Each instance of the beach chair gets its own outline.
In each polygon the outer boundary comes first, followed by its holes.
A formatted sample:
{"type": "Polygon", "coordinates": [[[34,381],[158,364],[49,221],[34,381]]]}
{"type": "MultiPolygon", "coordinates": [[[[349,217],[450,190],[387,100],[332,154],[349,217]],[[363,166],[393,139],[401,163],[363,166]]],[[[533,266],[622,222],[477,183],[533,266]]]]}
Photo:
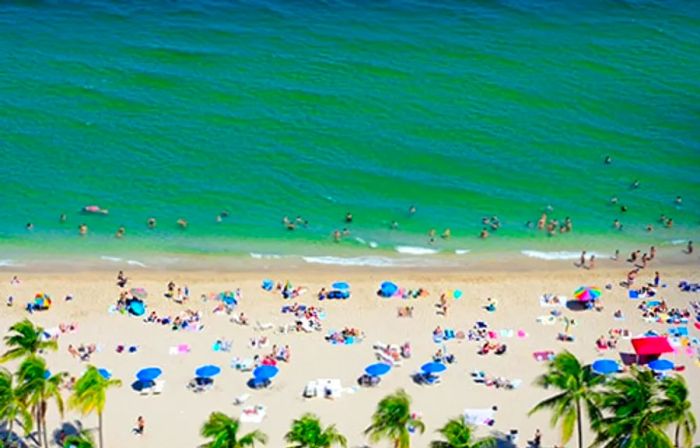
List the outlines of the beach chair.
{"type": "Polygon", "coordinates": [[[239,406],[244,404],[251,396],[250,394],[246,393],[243,394],[238,396],[234,398],[234,400],[233,404],[239,406]]]}
{"type": "Polygon", "coordinates": [[[317,382],[312,380],[307,383],[304,389],[303,393],[303,397],[308,398],[313,398],[317,396],[318,392],[318,386],[317,382]]]}
{"type": "Polygon", "coordinates": [[[274,328],[273,324],[268,322],[266,323],[261,323],[260,321],[256,321],[255,328],[255,330],[260,331],[265,331],[270,330],[274,328]]]}
{"type": "Polygon", "coordinates": [[[139,391],[139,395],[143,396],[147,396],[151,394],[152,389],[152,385],[151,387],[144,387],[139,391]]]}
{"type": "Polygon", "coordinates": [[[152,394],[155,395],[160,395],[164,389],[166,382],[165,380],[156,380],[154,385],[152,389],[152,394]]]}

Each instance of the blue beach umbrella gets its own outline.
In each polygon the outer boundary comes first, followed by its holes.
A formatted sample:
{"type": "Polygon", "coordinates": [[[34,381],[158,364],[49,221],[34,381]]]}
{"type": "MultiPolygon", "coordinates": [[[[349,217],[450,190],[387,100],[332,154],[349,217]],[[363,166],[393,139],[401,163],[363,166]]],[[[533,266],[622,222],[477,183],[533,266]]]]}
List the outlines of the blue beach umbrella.
{"type": "Polygon", "coordinates": [[[387,281],[384,281],[380,286],[380,292],[383,297],[390,297],[394,295],[398,291],[398,287],[395,283],[387,281]]]}
{"type": "Polygon", "coordinates": [[[155,367],[150,367],[139,370],[136,375],[137,379],[142,382],[147,382],[152,381],[159,377],[162,373],[162,369],[155,367]]]}
{"type": "Polygon", "coordinates": [[[461,290],[454,290],[453,295],[454,299],[459,299],[461,298],[463,293],[462,292],[461,290]]]}
{"type": "Polygon", "coordinates": [[[444,364],[437,362],[431,362],[424,364],[421,368],[421,369],[424,373],[431,374],[444,372],[447,368],[444,364]]]}
{"type": "Polygon", "coordinates": [[[384,375],[391,370],[391,366],[385,363],[376,363],[371,365],[370,365],[365,368],[365,373],[370,376],[374,376],[376,377],[384,375]]]}
{"type": "Polygon", "coordinates": [[[651,361],[648,365],[649,368],[655,371],[663,371],[672,370],[674,367],[674,363],[668,360],[662,359],[656,359],[658,360],[651,361]]]}
{"type": "Polygon", "coordinates": [[[145,305],[143,301],[139,300],[133,300],[129,303],[128,307],[128,311],[132,314],[136,316],[140,316],[144,314],[145,312],[145,305]]]}
{"type": "Polygon", "coordinates": [[[107,369],[105,368],[102,368],[98,369],[99,374],[104,378],[104,379],[109,380],[112,376],[111,372],[107,369]]]}
{"type": "Polygon", "coordinates": [[[50,370],[45,370],[44,375],[43,374],[44,378],[44,379],[48,379],[50,378],[52,374],[51,374],[50,370]]]}
{"type": "Polygon", "coordinates": [[[276,376],[279,370],[276,366],[268,365],[263,365],[258,367],[253,371],[253,375],[256,379],[261,380],[267,380],[272,378],[276,376]]]}
{"type": "Polygon", "coordinates": [[[336,282],[331,285],[333,289],[346,290],[350,288],[349,284],[345,282],[336,282]]]}
{"type": "Polygon", "coordinates": [[[221,368],[217,366],[213,365],[205,365],[196,369],[195,373],[197,377],[204,378],[209,378],[217,375],[221,372],[221,368]]]}
{"type": "Polygon", "coordinates": [[[599,359],[594,362],[591,366],[593,371],[599,374],[605,375],[613,373],[619,372],[620,368],[617,362],[611,359],[599,359]]]}

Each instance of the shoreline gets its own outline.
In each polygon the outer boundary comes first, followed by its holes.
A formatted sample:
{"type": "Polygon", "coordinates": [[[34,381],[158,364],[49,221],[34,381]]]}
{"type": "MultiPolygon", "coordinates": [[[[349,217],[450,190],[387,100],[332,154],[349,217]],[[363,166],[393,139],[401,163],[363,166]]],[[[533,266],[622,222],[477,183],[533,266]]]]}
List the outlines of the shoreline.
{"type": "MultiPolygon", "coordinates": [[[[0,272],[80,272],[129,270],[143,272],[181,271],[186,272],[226,271],[241,272],[286,270],[293,271],[315,270],[327,272],[340,271],[367,271],[386,270],[392,272],[534,272],[546,270],[562,271],[574,268],[580,257],[581,252],[567,251],[541,251],[524,250],[517,252],[512,251],[449,253],[419,253],[411,254],[389,253],[375,251],[349,255],[286,255],[254,253],[235,255],[143,253],[127,255],[72,254],[68,256],[44,255],[29,253],[10,255],[5,253],[0,259],[0,272]]],[[[681,245],[658,249],[657,256],[665,266],[682,267],[699,266],[700,258],[697,254],[687,254],[681,245]]],[[[632,269],[633,265],[626,262],[629,252],[621,252],[618,260],[614,260],[611,254],[588,250],[587,255],[596,254],[597,269],[621,270],[632,269]]]]}

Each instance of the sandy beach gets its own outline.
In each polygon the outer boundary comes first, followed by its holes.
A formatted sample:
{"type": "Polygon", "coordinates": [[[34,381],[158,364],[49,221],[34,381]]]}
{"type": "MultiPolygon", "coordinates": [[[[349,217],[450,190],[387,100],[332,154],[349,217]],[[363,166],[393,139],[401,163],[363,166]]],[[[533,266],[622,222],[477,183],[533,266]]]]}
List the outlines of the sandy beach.
{"type": "MultiPolygon", "coordinates": [[[[549,428],[547,412],[528,417],[527,412],[542,398],[551,393],[532,385],[534,378],[544,371],[545,364],[534,359],[533,352],[570,350],[587,363],[604,356],[619,359],[618,352],[633,352],[629,340],[621,338],[616,350],[598,353],[594,341],[614,328],[627,329],[633,337],[651,329],[664,334],[670,325],[644,322],[637,307],[640,301],[628,299],[628,290],[619,286],[630,266],[622,261],[603,263],[597,270],[576,269],[568,262],[533,262],[508,271],[497,269],[478,272],[346,269],[270,269],[235,272],[126,270],[127,288],[142,287],[148,291],[146,316],[140,318],[108,311],[118,298],[120,289],[115,283],[116,269],[79,272],[19,272],[20,285],[10,285],[13,272],[3,270],[0,297],[15,296],[15,306],[3,308],[0,325],[3,335],[11,324],[26,317],[47,329],[74,322],[77,330],[59,335],[59,352],[45,354],[50,368],[78,377],[88,364],[72,357],[67,350],[68,345],[95,344],[98,348],[88,363],[109,370],[125,384],[109,392],[104,419],[107,447],[195,447],[203,442],[198,430],[210,412],[217,410],[238,418],[246,405],[263,405],[267,412],[261,423],[244,423],[244,430],[260,429],[269,435],[269,447],[285,446],[283,438],[293,419],[308,411],[320,415],[324,424],[336,424],[352,447],[369,446],[363,432],[377,403],[384,396],[402,387],[412,396],[414,409],[421,414],[427,428],[425,434],[413,436],[413,447],[427,447],[439,427],[468,408],[498,408],[493,427],[479,427],[478,436],[519,430],[518,446],[525,446],[538,427],[543,433],[543,447],[559,444],[559,431],[549,428]],[[549,325],[538,322],[555,308],[541,306],[540,298],[547,293],[571,298],[575,289],[584,284],[602,288],[603,311],[557,309],[576,322],[570,331],[574,342],[557,341],[557,335],[564,331],[563,318],[551,318],[549,325]],[[267,389],[250,390],[245,383],[252,376],[231,367],[233,357],[248,358],[269,353],[273,345],[290,347],[290,361],[278,363],[280,371],[267,389]],[[377,361],[373,347],[376,342],[395,344],[410,342],[413,352],[372,388],[359,388],[356,382],[366,366],[377,361]],[[436,327],[467,332],[478,321],[484,321],[508,348],[504,355],[477,355],[481,343],[455,339],[437,345],[431,336],[436,327]],[[295,320],[280,309],[292,302],[324,308],[321,332],[280,334],[278,328],[295,320]],[[429,386],[414,384],[411,376],[443,346],[457,359],[442,376],[440,384],[429,386]],[[152,311],[172,317],[188,309],[201,311],[201,331],[172,331],[170,327],[142,321],[152,311]],[[233,315],[244,312],[252,325],[242,326],[231,322],[227,313],[212,313],[218,302],[201,300],[201,296],[239,288],[242,298],[233,315]],[[139,368],[160,366],[165,386],[161,394],[142,396],[130,387],[139,368]],[[308,380],[337,378],[342,384],[342,395],[334,399],[301,397],[308,380]],[[222,367],[212,389],[197,394],[186,388],[198,366],[211,363],[222,367]],[[407,289],[425,288],[430,294],[416,299],[378,298],[376,291],[383,280],[390,280],[407,289]],[[364,333],[364,341],[350,345],[332,345],[323,338],[329,330],[356,327],[364,333]],[[513,391],[474,383],[470,372],[481,370],[488,375],[523,381],[513,391]],[[340,280],[350,283],[352,295],[349,300],[317,300],[316,291],[340,280]],[[306,289],[297,299],[284,300],[278,291],[263,291],[261,281],[267,278],[306,289]],[[38,291],[52,295],[52,309],[28,314],[23,307],[38,291]],[[169,281],[190,289],[190,299],[183,305],[163,297],[169,281]],[[447,316],[438,315],[436,305],[441,294],[461,290],[459,300],[449,294],[447,316]],[[146,419],[146,434],[137,437],[131,431],[139,414],[146,419]],[[215,352],[212,347],[217,339],[232,340],[230,352],[215,352]],[[187,343],[190,353],[169,355],[169,348],[187,343]],[[413,317],[396,317],[400,306],[413,306],[413,317]],[[251,348],[250,339],[268,337],[266,348],[251,348]],[[136,353],[117,353],[116,346],[138,346],[136,353]],[[484,309],[488,297],[498,301],[495,313],[484,309]],[[234,406],[234,398],[248,393],[250,397],[243,406],[234,406]],[[273,330],[256,330],[255,322],[272,324],[273,330]],[[613,312],[620,309],[625,320],[614,319],[613,312]]],[[[699,295],[678,290],[679,280],[697,281],[697,265],[676,263],[665,268],[662,260],[656,260],[637,278],[638,285],[652,280],[655,270],[661,271],[663,285],[655,299],[665,299],[670,306],[684,308],[699,295]]],[[[700,379],[697,356],[684,353],[665,356],[685,368],[696,415],[700,414],[700,379]]],[[[62,421],[53,405],[47,418],[53,431],[82,417],[69,410],[62,421]]],[[[82,418],[86,429],[96,425],[96,416],[82,418]]],[[[698,337],[698,330],[689,323],[690,338],[698,337]]]]}

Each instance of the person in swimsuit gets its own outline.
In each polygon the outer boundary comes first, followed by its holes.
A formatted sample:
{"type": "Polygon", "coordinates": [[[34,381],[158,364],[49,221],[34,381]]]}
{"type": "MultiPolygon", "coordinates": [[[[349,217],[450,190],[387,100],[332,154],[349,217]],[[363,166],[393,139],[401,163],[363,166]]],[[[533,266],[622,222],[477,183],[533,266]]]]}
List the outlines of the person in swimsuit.
{"type": "Polygon", "coordinates": [[[157,222],[155,218],[149,218],[147,221],[147,225],[150,230],[151,228],[151,230],[156,228],[157,222]]]}
{"type": "Polygon", "coordinates": [[[79,233],[82,237],[83,236],[87,235],[88,231],[88,227],[85,223],[81,223],[78,228],[79,229],[79,233]]]}

